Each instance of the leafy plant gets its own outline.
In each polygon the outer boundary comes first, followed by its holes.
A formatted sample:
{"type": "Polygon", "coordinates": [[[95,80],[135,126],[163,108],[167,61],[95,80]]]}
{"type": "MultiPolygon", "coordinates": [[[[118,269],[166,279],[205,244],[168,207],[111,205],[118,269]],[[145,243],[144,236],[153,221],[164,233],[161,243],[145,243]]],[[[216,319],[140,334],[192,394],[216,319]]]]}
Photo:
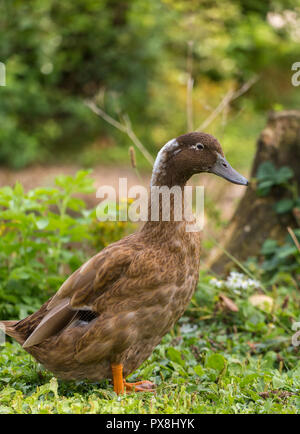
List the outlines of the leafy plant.
{"type": "MultiPolygon", "coordinates": [[[[268,161],[261,164],[258,169],[256,177],[257,181],[257,194],[264,196],[268,195],[273,187],[281,187],[281,191],[284,196],[274,204],[274,210],[277,214],[294,213],[297,208],[300,208],[300,198],[298,195],[298,187],[297,182],[293,180],[294,174],[292,169],[286,166],[281,167],[277,169],[272,162],[268,161]]],[[[270,277],[274,276],[275,281],[281,273],[289,272],[296,278],[300,271],[300,252],[290,234],[286,238],[286,242],[280,244],[275,240],[268,239],[264,243],[261,250],[261,254],[266,258],[262,264],[262,269],[270,277]]],[[[294,236],[300,241],[300,229],[294,229],[294,236]]]]}
{"type": "Polygon", "coordinates": [[[272,162],[266,161],[259,166],[256,177],[258,182],[257,189],[257,194],[264,196],[268,195],[270,192],[272,187],[277,186],[288,186],[287,181],[293,178],[294,174],[292,169],[286,166],[281,167],[278,169],[274,166],[272,162]]]}
{"type": "Polygon", "coordinates": [[[16,184],[14,188],[4,186],[0,190],[0,314],[1,319],[22,318],[38,309],[42,303],[58,289],[68,275],[80,266],[94,251],[122,237],[130,229],[116,223],[110,222],[109,229],[104,222],[101,226],[96,218],[95,210],[87,210],[85,202],[77,195],[88,194],[94,191],[93,180],[89,175],[91,171],[79,171],[74,177],[62,175],[56,178],[55,187],[47,188],[36,188],[26,193],[20,183],[16,184]]]}
{"type": "MultiPolygon", "coordinates": [[[[297,247],[294,242],[288,234],[285,243],[281,245],[275,240],[267,239],[262,246],[261,253],[265,256],[265,260],[262,264],[262,269],[270,275],[275,275],[280,272],[288,272],[292,274],[295,278],[300,272],[300,253],[297,247]]],[[[300,229],[295,229],[294,232],[295,235],[300,242],[300,229]]]]}

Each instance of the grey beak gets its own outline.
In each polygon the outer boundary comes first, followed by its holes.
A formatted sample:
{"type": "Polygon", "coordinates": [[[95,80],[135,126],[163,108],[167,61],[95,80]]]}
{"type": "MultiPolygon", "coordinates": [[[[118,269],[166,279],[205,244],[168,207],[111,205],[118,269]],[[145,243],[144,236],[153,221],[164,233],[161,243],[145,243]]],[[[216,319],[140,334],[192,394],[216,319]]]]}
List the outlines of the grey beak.
{"type": "Polygon", "coordinates": [[[226,179],[227,180],[233,183],[243,185],[249,185],[248,180],[231,167],[231,166],[224,157],[222,157],[218,152],[218,155],[217,160],[215,164],[210,170],[210,172],[215,174],[226,179]]]}

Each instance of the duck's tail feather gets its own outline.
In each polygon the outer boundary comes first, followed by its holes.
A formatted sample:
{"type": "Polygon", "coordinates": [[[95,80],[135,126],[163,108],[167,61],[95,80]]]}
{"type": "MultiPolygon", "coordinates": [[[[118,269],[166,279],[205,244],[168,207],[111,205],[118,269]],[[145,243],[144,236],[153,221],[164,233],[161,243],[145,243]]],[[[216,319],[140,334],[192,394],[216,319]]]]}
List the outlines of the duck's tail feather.
{"type": "Polygon", "coordinates": [[[24,337],[17,331],[15,327],[16,325],[19,321],[17,320],[9,320],[7,321],[0,321],[0,332],[2,329],[5,333],[6,334],[12,337],[16,340],[21,344],[23,344],[24,340],[24,337]]]}

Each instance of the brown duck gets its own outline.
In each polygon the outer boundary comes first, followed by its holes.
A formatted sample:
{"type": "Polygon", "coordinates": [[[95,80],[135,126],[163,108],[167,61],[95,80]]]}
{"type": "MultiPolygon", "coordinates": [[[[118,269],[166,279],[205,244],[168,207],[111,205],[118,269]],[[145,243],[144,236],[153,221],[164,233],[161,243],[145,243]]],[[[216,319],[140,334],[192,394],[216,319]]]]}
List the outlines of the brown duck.
{"type": "MultiPolygon", "coordinates": [[[[200,250],[200,233],[186,230],[187,220],[174,221],[174,201],[171,201],[171,221],[163,221],[160,200],[158,221],[147,221],[140,231],[108,246],[85,263],[67,279],[56,294],[51,298],[35,313],[20,321],[3,321],[6,333],[16,339],[24,348],[57,377],[67,380],[97,380],[113,378],[114,392],[119,394],[133,389],[137,391],[152,391],[155,385],[147,380],[129,384],[123,379],[140,366],[151,354],[163,337],[183,314],[196,288],[198,277],[200,250]]],[[[247,180],[233,169],[226,160],[219,142],[209,134],[193,132],[169,141],[159,152],[154,165],[151,186],[178,186],[182,190],[189,178],[194,174],[202,172],[214,173],[236,184],[247,185],[247,180]]]]}

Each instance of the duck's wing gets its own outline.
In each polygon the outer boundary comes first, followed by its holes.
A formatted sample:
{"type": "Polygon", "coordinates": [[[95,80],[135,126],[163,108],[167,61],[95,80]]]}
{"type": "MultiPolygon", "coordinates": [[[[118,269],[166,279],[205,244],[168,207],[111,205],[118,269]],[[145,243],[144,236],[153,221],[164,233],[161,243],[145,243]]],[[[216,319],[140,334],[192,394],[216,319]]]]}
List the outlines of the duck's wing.
{"type": "Polygon", "coordinates": [[[168,307],[170,300],[170,289],[176,285],[182,272],[175,265],[172,256],[162,254],[159,249],[147,248],[137,253],[132,261],[125,274],[113,284],[111,290],[97,298],[94,303],[95,310],[103,313],[90,325],[76,343],[75,359],[84,364],[107,358],[113,359],[114,355],[120,354],[135,343],[137,339],[141,339],[141,335],[151,324],[151,328],[158,327],[154,333],[160,334],[161,328],[161,323],[158,315],[162,312],[168,312],[168,307]],[[157,318],[157,322],[153,322],[153,318],[157,318]]]}
{"type": "Polygon", "coordinates": [[[63,299],[69,298],[71,309],[92,310],[92,305],[94,301],[99,295],[108,290],[111,285],[125,272],[133,259],[136,253],[132,247],[119,246],[117,244],[105,249],[93,257],[84,264],[68,278],[60,288],[51,301],[48,306],[49,311],[52,309],[63,299]]]}
{"type": "Polygon", "coordinates": [[[60,332],[63,328],[67,326],[74,317],[80,311],[94,311],[93,302],[101,295],[108,291],[111,285],[119,279],[129,266],[136,253],[134,249],[123,245],[122,247],[116,244],[105,249],[90,259],[71,275],[64,283],[56,294],[50,301],[47,306],[47,313],[28,337],[23,345],[25,347],[39,344],[44,340],[60,332]]]}
{"type": "Polygon", "coordinates": [[[69,307],[69,299],[62,299],[56,306],[47,313],[34,330],[27,338],[23,344],[23,348],[27,348],[38,344],[47,338],[55,334],[59,331],[63,329],[67,324],[77,313],[69,307]]]}

